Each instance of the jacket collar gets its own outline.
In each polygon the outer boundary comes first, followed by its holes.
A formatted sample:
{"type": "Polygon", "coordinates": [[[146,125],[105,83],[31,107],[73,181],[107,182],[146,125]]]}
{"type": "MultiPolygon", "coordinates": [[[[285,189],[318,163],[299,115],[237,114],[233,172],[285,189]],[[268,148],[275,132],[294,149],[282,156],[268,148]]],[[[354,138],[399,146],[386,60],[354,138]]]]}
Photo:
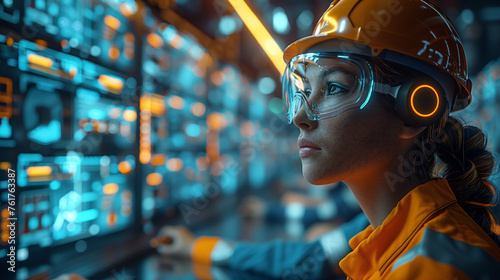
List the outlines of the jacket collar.
{"type": "Polygon", "coordinates": [[[441,210],[456,202],[456,198],[446,180],[444,179],[437,179],[416,187],[400,200],[396,206],[390,213],[379,227],[374,230],[371,225],[351,239],[349,243],[353,251],[344,258],[340,263],[340,267],[349,278],[356,279],[367,279],[375,274],[381,275],[389,266],[397,256],[399,252],[405,248],[405,244],[413,237],[428,219],[441,210]]]}

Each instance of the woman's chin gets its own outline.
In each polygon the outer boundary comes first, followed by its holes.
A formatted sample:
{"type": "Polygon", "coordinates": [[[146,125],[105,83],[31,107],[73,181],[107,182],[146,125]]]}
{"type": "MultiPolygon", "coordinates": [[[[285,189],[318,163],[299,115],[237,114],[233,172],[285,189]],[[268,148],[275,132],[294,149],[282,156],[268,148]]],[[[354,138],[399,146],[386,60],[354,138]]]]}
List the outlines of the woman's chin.
{"type": "Polygon", "coordinates": [[[334,183],[339,181],[340,180],[335,180],[334,178],[313,172],[306,172],[308,171],[303,169],[303,175],[306,181],[311,184],[314,185],[324,185],[334,183]]]}

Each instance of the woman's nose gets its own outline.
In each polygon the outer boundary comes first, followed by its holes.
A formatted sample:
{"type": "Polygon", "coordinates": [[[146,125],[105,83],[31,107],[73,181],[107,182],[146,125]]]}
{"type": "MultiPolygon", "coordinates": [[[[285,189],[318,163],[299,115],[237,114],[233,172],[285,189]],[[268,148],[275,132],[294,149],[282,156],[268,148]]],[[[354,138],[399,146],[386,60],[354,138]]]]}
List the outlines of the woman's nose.
{"type": "Polygon", "coordinates": [[[302,104],[302,105],[298,110],[293,117],[293,121],[294,125],[303,130],[308,130],[315,129],[317,126],[317,121],[315,120],[310,120],[307,115],[305,108],[306,104],[302,104]]]}

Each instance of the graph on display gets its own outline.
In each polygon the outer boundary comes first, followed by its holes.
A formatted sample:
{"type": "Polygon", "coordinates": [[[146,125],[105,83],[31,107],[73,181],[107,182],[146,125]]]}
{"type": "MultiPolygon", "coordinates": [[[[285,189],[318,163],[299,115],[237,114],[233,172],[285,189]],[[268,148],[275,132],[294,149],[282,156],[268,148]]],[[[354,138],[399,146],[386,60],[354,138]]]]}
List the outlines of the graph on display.
{"type": "Polygon", "coordinates": [[[41,240],[46,243],[56,242],[73,237],[82,237],[100,234],[121,229],[133,222],[133,210],[132,206],[133,196],[133,184],[127,180],[132,175],[135,165],[135,158],[130,156],[120,159],[114,156],[98,156],[84,157],[70,151],[67,155],[58,157],[44,157],[39,154],[20,154],[18,160],[18,187],[34,189],[22,193],[20,200],[23,208],[24,217],[20,217],[21,223],[22,238],[21,243],[26,245],[41,240]],[[34,238],[40,234],[42,234],[48,229],[51,234],[42,238],[34,238]],[[40,189],[32,187],[48,185],[48,188],[40,189]]]}

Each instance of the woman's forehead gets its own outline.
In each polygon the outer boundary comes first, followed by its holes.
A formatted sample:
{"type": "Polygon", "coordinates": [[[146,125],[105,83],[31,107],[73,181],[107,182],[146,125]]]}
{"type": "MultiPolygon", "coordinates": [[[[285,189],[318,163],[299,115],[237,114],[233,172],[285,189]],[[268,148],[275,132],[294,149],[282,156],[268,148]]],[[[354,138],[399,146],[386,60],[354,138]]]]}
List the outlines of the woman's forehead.
{"type": "Polygon", "coordinates": [[[344,59],[334,58],[322,58],[320,57],[315,59],[297,59],[294,64],[294,72],[301,75],[319,75],[324,76],[333,73],[345,74],[350,75],[359,76],[361,69],[356,65],[352,62],[344,59]]]}
{"type": "Polygon", "coordinates": [[[322,80],[326,78],[335,77],[346,79],[355,79],[360,76],[359,71],[355,68],[347,66],[349,65],[334,63],[326,65],[321,65],[309,63],[304,63],[300,65],[297,65],[295,73],[305,78],[309,81],[316,80],[322,80]]]}

